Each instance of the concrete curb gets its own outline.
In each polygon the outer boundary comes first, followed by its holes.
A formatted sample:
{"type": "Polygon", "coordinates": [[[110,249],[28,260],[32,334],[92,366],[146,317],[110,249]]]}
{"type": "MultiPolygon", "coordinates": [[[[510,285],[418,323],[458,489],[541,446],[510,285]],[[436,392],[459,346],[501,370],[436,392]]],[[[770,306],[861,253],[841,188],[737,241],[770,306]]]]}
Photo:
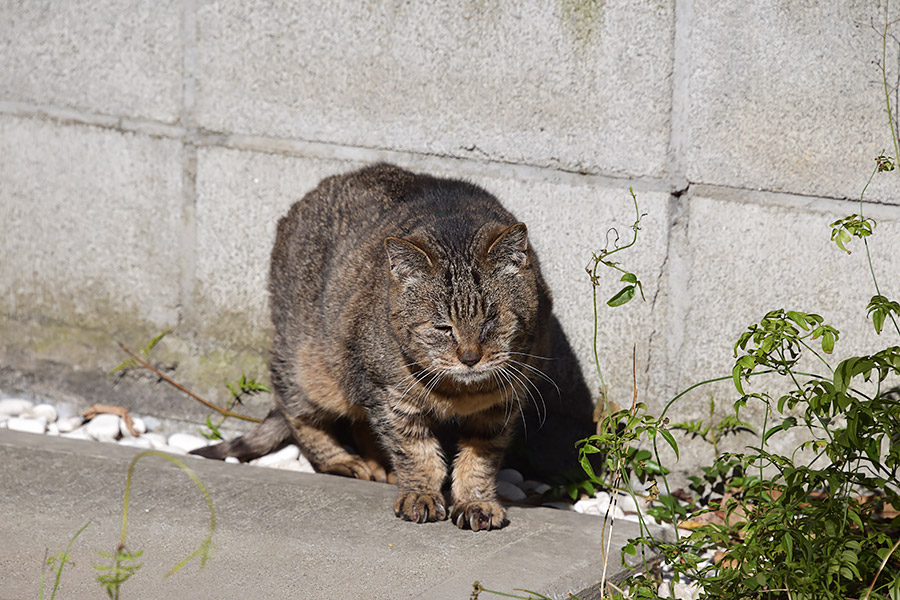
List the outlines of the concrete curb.
{"type": "MultiPolygon", "coordinates": [[[[212,558],[202,570],[197,560],[167,579],[165,573],[196,548],[208,533],[209,515],[202,495],[181,471],[167,461],[152,458],[140,460],[135,469],[126,543],[131,551],[143,550],[142,567],[122,588],[127,598],[334,598],[466,600],[476,579],[489,589],[511,593],[516,589],[530,589],[558,599],[573,593],[581,600],[600,598],[596,588],[601,576],[603,519],[567,511],[521,506],[510,507],[510,525],[498,532],[478,533],[458,530],[448,522],[417,526],[393,517],[394,487],[336,477],[288,472],[181,457],[209,489],[217,513],[212,558]]],[[[59,594],[66,599],[96,598],[100,592],[92,565],[103,562],[96,551],[113,552],[120,535],[123,491],[129,462],[140,452],[136,449],[0,430],[0,561],[0,600],[38,595],[43,560],[62,551],[80,526],[92,522],[71,547],[72,560],[63,573],[59,594]]],[[[619,564],[619,551],[627,539],[638,535],[635,523],[617,522],[613,534],[609,578],[619,580],[627,573],[619,564]]],[[[52,588],[52,573],[46,573],[45,592],[52,588]]]]}

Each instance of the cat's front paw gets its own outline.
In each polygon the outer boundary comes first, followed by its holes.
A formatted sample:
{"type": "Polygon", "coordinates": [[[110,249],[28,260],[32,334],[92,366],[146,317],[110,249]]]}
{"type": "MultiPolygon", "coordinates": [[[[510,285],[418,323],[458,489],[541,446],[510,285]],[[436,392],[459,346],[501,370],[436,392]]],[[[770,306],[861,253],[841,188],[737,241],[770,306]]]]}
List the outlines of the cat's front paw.
{"type": "Polygon", "coordinates": [[[447,519],[447,513],[444,503],[443,495],[424,492],[401,492],[396,500],[394,508],[396,516],[408,521],[423,523],[447,519]]]}
{"type": "Polygon", "coordinates": [[[471,501],[454,504],[451,519],[460,529],[468,528],[474,531],[496,529],[503,528],[508,522],[505,508],[496,501],[471,501]]]}

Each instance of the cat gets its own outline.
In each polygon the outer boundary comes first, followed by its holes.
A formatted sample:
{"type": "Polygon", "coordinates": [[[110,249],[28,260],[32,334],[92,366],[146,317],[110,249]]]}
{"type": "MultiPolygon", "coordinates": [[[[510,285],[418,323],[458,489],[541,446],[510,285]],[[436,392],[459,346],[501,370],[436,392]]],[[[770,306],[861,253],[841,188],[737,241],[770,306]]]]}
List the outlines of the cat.
{"type": "Polygon", "coordinates": [[[497,500],[495,477],[524,403],[540,406],[541,361],[548,357],[552,299],[524,225],[508,212],[492,194],[469,182],[418,174],[387,164],[380,164],[324,179],[279,220],[272,254],[269,286],[274,339],[270,370],[275,405],[263,422],[242,438],[193,451],[209,458],[237,457],[245,461],[272,451],[291,438],[317,471],[397,484],[399,491],[393,510],[399,518],[419,523],[450,519],[460,528],[489,531],[508,524],[506,509],[497,500]],[[452,429],[458,442],[450,476],[450,510],[442,490],[449,471],[436,431],[442,427],[452,429]],[[338,422],[350,422],[356,454],[348,451],[336,432],[338,422]]]}

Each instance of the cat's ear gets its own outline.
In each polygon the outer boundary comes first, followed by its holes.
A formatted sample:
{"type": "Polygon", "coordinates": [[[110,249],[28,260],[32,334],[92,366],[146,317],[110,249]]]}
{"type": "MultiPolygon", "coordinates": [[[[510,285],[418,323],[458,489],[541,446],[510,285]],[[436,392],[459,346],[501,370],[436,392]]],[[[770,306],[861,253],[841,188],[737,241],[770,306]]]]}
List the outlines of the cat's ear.
{"type": "Polygon", "coordinates": [[[504,274],[517,274],[527,263],[527,253],[528,247],[527,228],[525,224],[520,222],[507,228],[501,232],[488,248],[487,255],[489,261],[494,265],[500,268],[504,274]]]}
{"type": "Polygon", "coordinates": [[[401,283],[408,283],[421,279],[432,269],[433,264],[426,251],[413,243],[397,237],[387,237],[384,242],[385,249],[388,257],[390,272],[393,278],[401,283]]]}

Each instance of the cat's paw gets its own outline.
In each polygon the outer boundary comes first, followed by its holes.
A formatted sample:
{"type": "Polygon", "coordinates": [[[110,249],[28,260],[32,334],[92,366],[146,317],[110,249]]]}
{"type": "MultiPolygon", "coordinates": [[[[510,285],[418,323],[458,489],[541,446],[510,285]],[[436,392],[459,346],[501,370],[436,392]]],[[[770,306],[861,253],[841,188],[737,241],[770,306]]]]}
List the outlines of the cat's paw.
{"type": "Polygon", "coordinates": [[[452,521],[461,529],[469,528],[474,531],[496,529],[503,528],[508,522],[505,508],[496,501],[472,501],[458,503],[454,505],[451,517],[452,521]]]}
{"type": "Polygon", "coordinates": [[[321,466],[320,471],[326,473],[364,480],[384,482],[387,480],[387,474],[385,470],[375,463],[371,463],[357,456],[348,456],[321,466]]]}
{"type": "Polygon", "coordinates": [[[443,520],[447,518],[447,513],[444,503],[443,495],[424,492],[401,492],[394,505],[395,515],[405,520],[420,523],[443,520]]]}

